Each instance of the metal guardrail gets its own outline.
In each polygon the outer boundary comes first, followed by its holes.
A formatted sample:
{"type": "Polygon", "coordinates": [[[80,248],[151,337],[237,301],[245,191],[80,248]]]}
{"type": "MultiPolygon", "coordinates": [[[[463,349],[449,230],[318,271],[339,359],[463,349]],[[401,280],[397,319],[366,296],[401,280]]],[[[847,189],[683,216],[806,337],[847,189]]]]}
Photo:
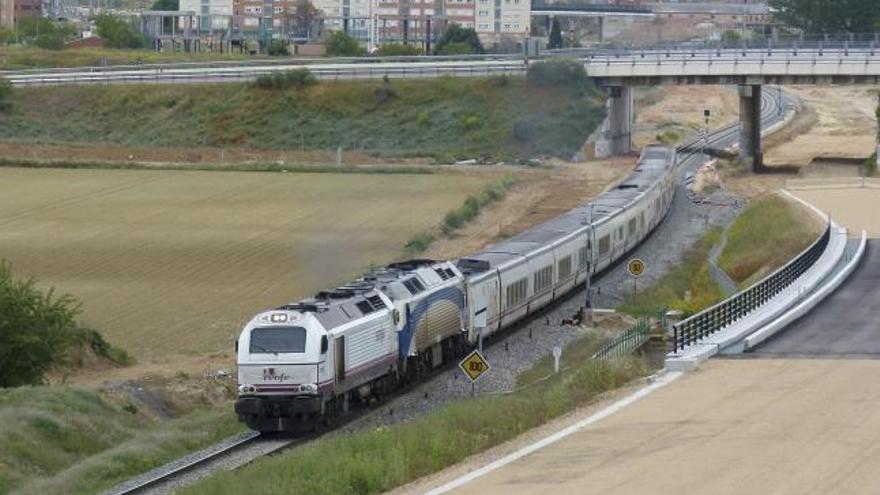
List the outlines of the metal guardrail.
{"type": "Polygon", "coordinates": [[[642,346],[648,340],[649,336],[650,325],[647,319],[641,319],[632,327],[621,333],[597,351],[592,357],[594,359],[609,359],[618,358],[629,355],[642,346]]]}
{"type": "MultiPolygon", "coordinates": [[[[70,74],[31,75],[26,77],[7,77],[13,86],[79,84],[144,83],[159,83],[251,81],[263,74],[274,72],[280,69],[272,66],[240,70],[224,69],[185,72],[181,71],[149,70],[125,72],[105,72],[70,74]]],[[[374,67],[370,66],[328,67],[313,66],[308,68],[315,77],[322,80],[380,79],[386,76],[394,78],[409,79],[443,77],[481,77],[495,75],[519,75],[525,73],[526,69],[524,63],[480,64],[450,64],[431,66],[426,65],[418,66],[374,67]]]]}
{"type": "Polygon", "coordinates": [[[830,240],[831,228],[830,223],[822,235],[800,254],[785,265],[747,289],[736,294],[713,306],[693,315],[673,326],[673,353],[683,349],[743,318],[791,285],[798,278],[806,272],[819,258],[825,250],[830,240]]]}

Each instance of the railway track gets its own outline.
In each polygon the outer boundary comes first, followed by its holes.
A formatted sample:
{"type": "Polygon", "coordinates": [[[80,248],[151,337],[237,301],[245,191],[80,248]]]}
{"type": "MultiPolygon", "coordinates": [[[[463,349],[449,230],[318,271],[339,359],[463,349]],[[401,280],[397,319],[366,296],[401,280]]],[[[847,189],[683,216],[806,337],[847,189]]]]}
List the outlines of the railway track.
{"type": "MultiPolygon", "coordinates": [[[[322,435],[324,430],[301,437],[286,437],[263,435],[256,432],[250,432],[237,436],[173,462],[117,486],[103,495],[124,495],[150,493],[167,493],[186,483],[185,478],[198,479],[221,469],[235,469],[266,455],[271,455],[316,438],[322,435]]],[[[762,95],[762,125],[768,127],[784,118],[785,112],[781,111],[787,102],[785,96],[776,90],[766,89],[762,95]]],[[[739,123],[734,123],[710,133],[707,140],[707,146],[726,148],[737,142],[739,133],[739,123]]],[[[685,170],[697,165],[701,159],[699,148],[700,138],[690,140],[679,148],[682,165],[682,183],[685,170]]],[[[354,414],[336,426],[344,425],[356,419],[359,414],[354,414]]],[[[408,392],[412,389],[408,387],[400,391],[401,395],[408,392]]]]}

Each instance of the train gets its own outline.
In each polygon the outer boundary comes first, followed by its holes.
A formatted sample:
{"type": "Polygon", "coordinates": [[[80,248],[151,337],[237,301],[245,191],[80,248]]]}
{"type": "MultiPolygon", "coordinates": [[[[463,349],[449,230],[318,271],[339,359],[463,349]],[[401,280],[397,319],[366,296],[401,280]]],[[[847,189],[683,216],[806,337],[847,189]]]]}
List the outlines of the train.
{"type": "Polygon", "coordinates": [[[645,146],[634,169],[624,180],[582,206],[466,257],[455,260],[413,259],[375,269],[348,284],[256,314],[243,328],[236,343],[239,394],[234,406],[237,417],[252,429],[262,432],[306,431],[331,422],[357,404],[377,400],[446,363],[460,359],[483,339],[498,333],[561,298],[629,253],[662,222],[672,203],[676,189],[677,161],[675,148],[659,145],[645,146]]]}

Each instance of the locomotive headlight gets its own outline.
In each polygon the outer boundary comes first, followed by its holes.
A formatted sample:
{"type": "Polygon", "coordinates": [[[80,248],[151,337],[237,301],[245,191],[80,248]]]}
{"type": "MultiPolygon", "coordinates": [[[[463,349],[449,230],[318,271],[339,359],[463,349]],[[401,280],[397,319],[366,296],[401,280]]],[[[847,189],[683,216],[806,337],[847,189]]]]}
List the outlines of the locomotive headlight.
{"type": "Polygon", "coordinates": [[[300,387],[302,391],[308,393],[313,394],[317,393],[318,389],[317,385],[315,384],[305,384],[300,387]]]}
{"type": "Polygon", "coordinates": [[[244,384],[238,386],[239,395],[240,394],[246,394],[248,391],[248,386],[244,384]]]}

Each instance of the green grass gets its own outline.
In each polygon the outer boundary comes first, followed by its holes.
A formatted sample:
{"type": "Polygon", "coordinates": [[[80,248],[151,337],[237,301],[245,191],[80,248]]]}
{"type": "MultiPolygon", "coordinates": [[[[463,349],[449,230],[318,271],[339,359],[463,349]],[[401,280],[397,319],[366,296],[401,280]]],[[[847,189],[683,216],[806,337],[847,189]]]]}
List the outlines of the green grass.
{"type": "MultiPolygon", "coordinates": [[[[609,340],[594,331],[592,331],[566,345],[560,359],[560,368],[564,369],[587,361],[609,340]]],[[[535,363],[531,368],[520,373],[517,378],[517,383],[519,387],[529,386],[535,384],[552,373],[554,365],[554,359],[552,355],[548,354],[535,363]]]]}
{"type": "Polygon", "coordinates": [[[532,87],[519,77],[499,86],[494,79],[441,79],[389,82],[396,96],[378,98],[383,82],[331,82],[290,90],[263,90],[251,84],[76,86],[16,89],[12,95],[12,109],[0,115],[0,139],[31,143],[69,143],[116,146],[241,146],[270,149],[344,149],[391,157],[430,156],[443,163],[458,159],[488,157],[515,159],[541,155],[571,156],[604,117],[604,96],[593,87],[577,91],[563,87],[532,87]]]}
{"type": "MultiPolygon", "coordinates": [[[[482,208],[488,205],[501,200],[506,196],[508,189],[518,182],[518,177],[510,175],[489,184],[485,188],[480,194],[468,196],[460,207],[449,211],[444,217],[439,226],[440,233],[444,235],[450,235],[456,230],[461,228],[471,221],[478,217],[482,208]]],[[[405,250],[413,254],[423,252],[428,249],[437,236],[434,232],[428,231],[414,235],[405,245],[405,250]]]]}
{"type": "Polygon", "coordinates": [[[720,267],[741,287],[747,287],[786,263],[811,244],[821,232],[822,227],[803,209],[777,195],[767,195],[753,200],[743,213],[736,219],[728,234],[728,241],[718,260],[720,267]]]}
{"type": "Polygon", "coordinates": [[[709,272],[708,254],[712,247],[720,239],[721,229],[716,228],[709,231],[700,238],[697,243],[686,251],[682,260],[677,264],[656,283],[650,287],[639,289],[638,293],[625,298],[618,311],[637,316],[652,316],[660,309],[679,310],[687,314],[695,313],[723,299],[723,295],[709,272]]]}
{"type": "Polygon", "coordinates": [[[424,416],[394,426],[349,433],[334,434],[285,454],[259,460],[235,472],[223,472],[182,490],[181,494],[278,494],[377,494],[438,471],[468,457],[505,441],[594,399],[601,393],[621,386],[646,373],[646,366],[641,359],[632,358],[618,361],[590,360],[572,367],[547,381],[545,386],[502,396],[488,396],[455,402],[424,416]]]}
{"type": "Polygon", "coordinates": [[[144,64],[178,62],[196,62],[249,59],[254,58],[245,54],[231,53],[174,53],[164,52],[160,53],[150,50],[132,50],[92,48],[56,50],[47,50],[34,47],[8,46],[0,46],[0,70],[10,70],[34,68],[76,67],[91,66],[101,66],[102,59],[106,59],[108,65],[127,65],[136,64],[140,59],[144,64]]]}
{"type": "Polygon", "coordinates": [[[93,391],[66,386],[42,386],[0,389],[0,472],[0,493],[83,494],[98,493],[124,480],[192,451],[214,443],[239,431],[241,427],[229,409],[197,411],[165,423],[152,423],[136,415],[136,408],[118,406],[93,391]]]}

